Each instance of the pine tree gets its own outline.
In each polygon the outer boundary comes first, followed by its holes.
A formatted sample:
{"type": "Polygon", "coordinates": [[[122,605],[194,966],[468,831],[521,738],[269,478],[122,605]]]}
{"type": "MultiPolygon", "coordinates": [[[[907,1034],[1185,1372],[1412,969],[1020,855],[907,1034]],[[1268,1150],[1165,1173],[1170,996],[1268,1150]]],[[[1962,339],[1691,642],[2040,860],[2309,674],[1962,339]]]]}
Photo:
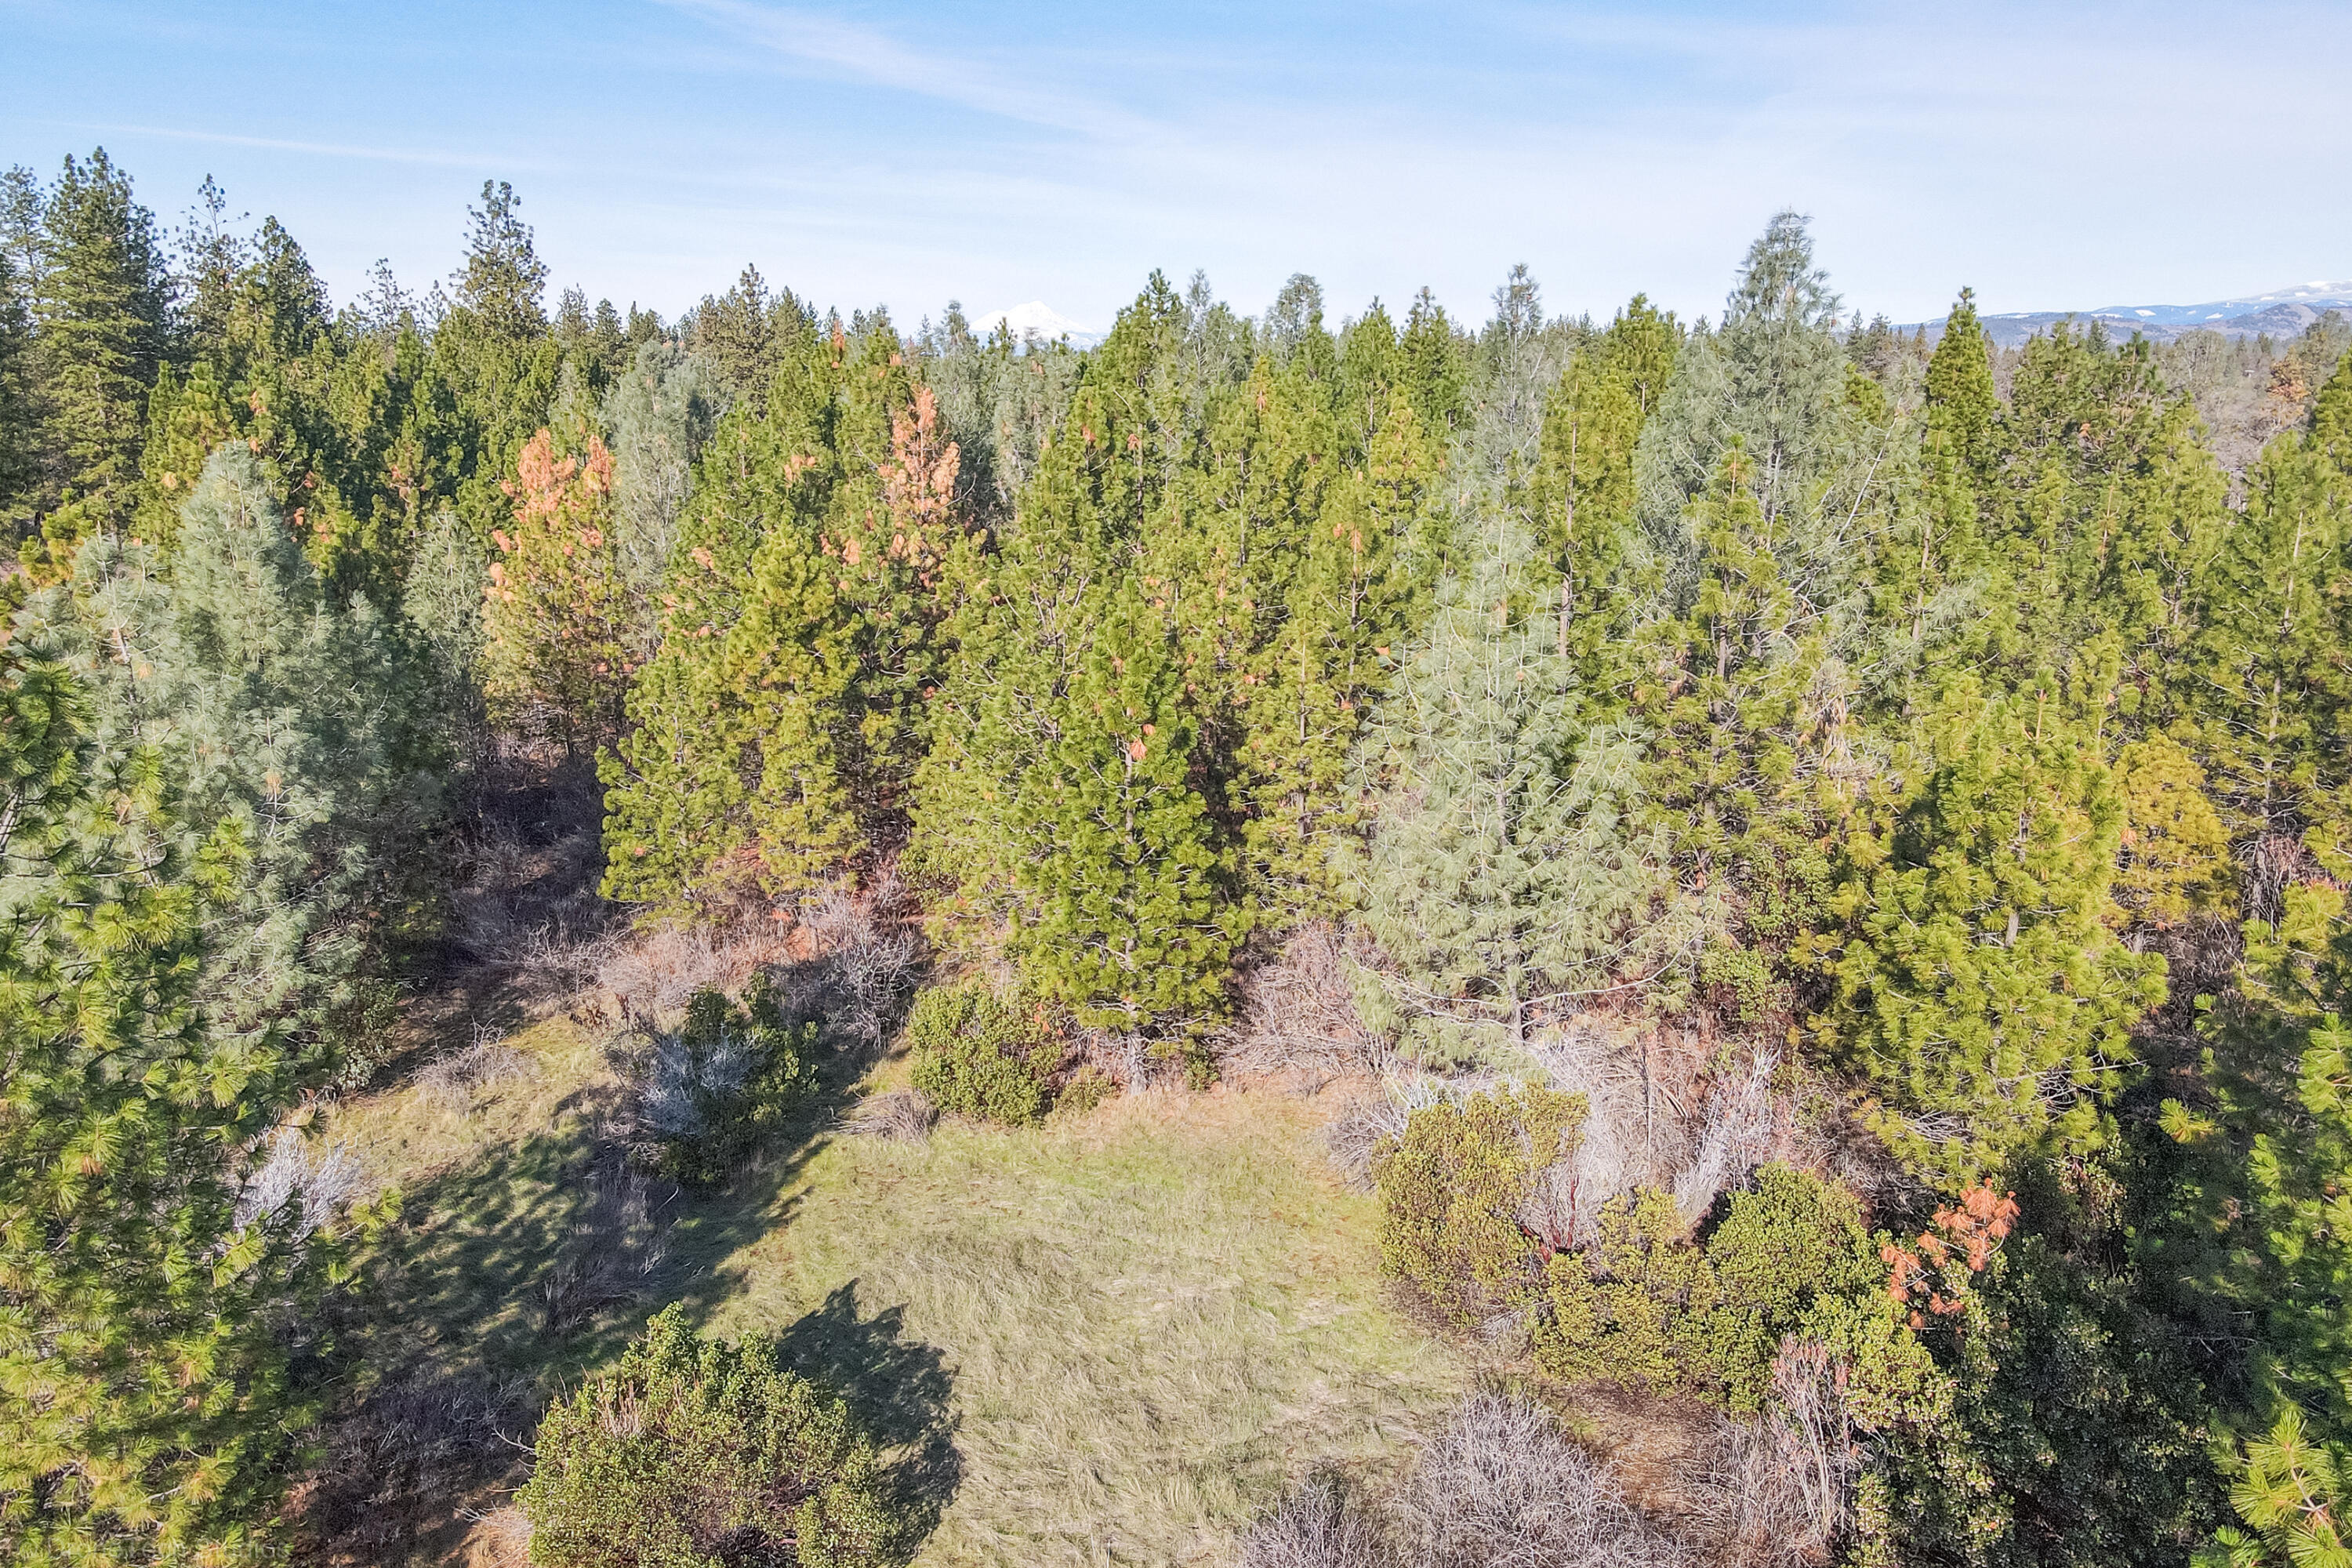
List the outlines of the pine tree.
{"type": "Polygon", "coordinates": [[[547,328],[542,303],[549,268],[537,256],[533,231],[519,216],[520,202],[508,183],[485,180],[480,195],[481,206],[467,209],[471,225],[465,263],[453,278],[458,304],[477,316],[492,334],[511,340],[536,336],[547,328]]]}
{"type": "MultiPolygon", "coordinates": [[[[1276,451],[1255,453],[1248,466],[1260,474],[1281,471],[1284,448],[1292,459],[1294,486],[1278,504],[1282,540],[1263,539],[1242,596],[1270,610],[1239,660],[1244,682],[1230,696],[1246,722],[1235,767],[1254,881],[1276,917],[1334,913],[1344,897],[1332,858],[1339,837],[1360,822],[1361,803],[1347,787],[1348,759],[1398,668],[1398,654],[1426,616],[1444,527],[1434,500],[1439,465],[1410,403],[1398,394],[1378,425],[1365,459],[1340,471],[1327,457],[1277,437],[1276,451]],[[1307,489],[1294,482],[1319,469],[1325,481],[1307,489]]],[[[1214,605],[1214,596],[1195,591],[1186,599],[1197,611],[1214,605]]],[[[1193,579],[1196,589],[1219,581],[1205,572],[1193,579]]]]}
{"type": "Polygon", "coordinates": [[[181,509],[213,451],[241,436],[241,425],[209,361],[197,360],[184,376],[168,363],[162,367],[149,398],[149,427],[142,462],[145,480],[134,525],[141,539],[168,548],[176,536],[181,509]]]}
{"type": "Polygon", "coordinates": [[[1657,920],[1670,895],[1662,836],[1636,828],[1638,745],[1626,734],[1586,721],[1571,666],[1558,652],[1551,595],[1530,575],[1534,542],[1505,514],[1482,519],[1477,552],[1467,570],[1446,584],[1437,614],[1360,748],[1360,778],[1376,795],[1376,829],[1357,871],[1362,919],[1396,968],[1372,1009],[1425,1058],[1459,1061],[1523,1047],[1540,1023],[1573,1011],[1578,1001],[1654,979],[1673,954],[1669,925],[1657,920]]]}
{"type": "Polygon", "coordinates": [[[589,434],[581,456],[558,456],[552,435],[543,428],[525,447],[519,461],[511,523],[492,532],[499,554],[491,561],[486,606],[485,684],[496,714],[509,723],[537,727],[567,747],[589,751],[617,737],[632,665],[626,601],[618,569],[612,502],[613,462],[600,437],[589,434]]]}
{"type": "Polygon", "coordinates": [[[1786,955],[1824,921],[1830,867],[1822,845],[1839,808],[1837,773],[1853,772],[1841,672],[1828,658],[1819,616],[1784,575],[1780,563],[1793,517],[1769,518],[1752,486],[1757,476],[1741,437],[1734,437],[1708,494],[1691,507],[1700,579],[1690,613],[1650,629],[1633,704],[1653,735],[1643,773],[1650,817],[1672,840],[1678,869],[1699,895],[1710,932],[1697,972],[1725,1010],[1750,1022],[1787,1013],[1792,999],[1786,955]]]}
{"type": "Polygon", "coordinates": [[[86,163],[70,157],[41,205],[41,258],[34,301],[36,365],[43,410],[40,540],[26,542],[24,559],[37,574],[53,580],[69,570],[74,544],[89,533],[119,527],[128,519],[135,500],[146,395],[164,352],[167,295],[163,257],[152,214],[135,201],[130,181],[100,149],[86,163]]]}
{"type": "Polygon", "coordinates": [[[184,810],[154,751],[94,743],[72,682],[56,664],[27,658],[20,638],[0,653],[0,1307],[12,1329],[0,1346],[0,1549],[21,1563],[246,1561],[258,1555],[307,1412],[287,1380],[289,1342],[310,1338],[304,1301],[338,1268],[342,1216],[287,1199],[263,1209],[242,1179],[302,1085],[285,1049],[210,1026],[208,931],[228,914],[224,897],[256,851],[248,823],[219,819],[188,843],[173,822],[184,810]]]}
{"type": "Polygon", "coordinates": [[[2352,672],[2344,656],[2352,623],[2345,604],[2346,547],[2352,539],[2352,358],[2322,389],[2309,430],[2285,433],[2273,441],[2249,479],[2245,510],[2230,526],[2196,584],[2196,630],[2181,698],[2194,753],[2204,766],[2231,837],[2250,867],[2249,913],[2274,920],[2283,888],[2301,854],[2316,853],[2335,875],[2352,868],[2352,775],[2344,760],[2352,727],[2352,672]]]}
{"type": "Polygon", "coordinates": [[[2352,1436],[2352,1392],[2343,1371],[2352,1352],[2352,938],[2342,889],[2314,880],[2285,887],[2273,917],[2249,921],[2239,984],[2200,1010],[2204,1049],[2196,1075],[2181,1075],[2185,1097],[2164,1101],[2159,1120],[2178,1210],[2165,1249],[2151,1252],[2168,1284],[2201,1308],[2206,1324],[2229,1324],[2239,1358],[2227,1367],[2224,1431],[2233,1449],[2231,1504],[2252,1533],[2226,1531],[2204,1563],[2217,1568],[2266,1568],[2338,1560],[2345,1457],[2352,1436]]]}
{"type": "Polygon", "coordinates": [[[1841,943],[1822,957],[1832,996],[1814,1024],[1820,1047],[1873,1085],[1869,1123],[1912,1168],[1946,1181],[1968,1182],[2012,1155],[2033,1150],[2080,1151],[2100,1141],[2099,1096],[2132,1057],[2128,1030],[2163,995],[2164,960],[2127,950],[2104,923],[2123,819],[2111,778],[2088,735],[2048,712],[1983,696],[1963,684],[1926,721],[1931,740],[1911,761],[1907,783],[1850,831],[1832,910],[1847,922],[1841,943]]]}
{"type": "Polygon", "coordinates": [[[1870,616],[1876,628],[1874,665],[1884,706],[1899,710],[1929,695],[1919,690],[1933,668],[1982,658],[1985,638],[1976,613],[1986,590],[1980,498],[1998,479],[2000,405],[1986,337],[1964,288],[1927,366],[1918,483],[1899,492],[1891,524],[1870,547],[1870,616]]]}
{"type": "Polygon", "coordinates": [[[810,359],[821,336],[816,315],[788,289],[772,295],[756,267],[747,265],[733,289],[721,295],[705,298],[680,325],[685,346],[709,364],[729,403],[764,405],[770,385],[779,373],[810,359]]]}
{"type": "Polygon", "coordinates": [[[2026,344],[1986,460],[1992,478],[1978,479],[1979,531],[1987,563],[1974,661],[1988,678],[2014,691],[2066,703],[2079,718],[2113,707],[2135,735],[2163,724],[2192,630],[2187,621],[2190,592],[2221,542],[2226,480],[2197,436],[2194,407],[2164,387],[2146,342],[2112,349],[2097,331],[2078,337],[2063,326],[2026,344]]]}
{"type": "Polygon", "coordinates": [[[1612,321],[1605,335],[1604,356],[1610,368],[1622,376],[1635,402],[1638,416],[1645,421],[1660,406],[1670,383],[1684,332],[1672,311],[1662,312],[1650,303],[1645,294],[1637,293],[1612,321]]]}
{"type": "Polygon", "coordinates": [[[1964,287],[1948,314],[1927,373],[1926,388],[1933,428],[1941,434],[1956,459],[1973,472],[1981,470],[1993,456],[1990,445],[2000,407],[1990,355],[1990,342],[1975,309],[1973,290],[1964,287]]]}
{"type": "Polygon", "coordinates": [[[715,575],[716,559],[700,552],[673,572],[667,597],[676,600],[660,650],[629,689],[630,730],[599,768],[607,789],[605,895],[671,908],[696,906],[719,911],[746,896],[782,900],[816,884],[857,846],[841,753],[854,670],[851,622],[810,529],[778,518],[751,556],[725,624],[708,616],[698,571],[715,575]]]}
{"type": "Polygon", "coordinates": [[[2289,1403],[2283,1407],[2265,1436],[2244,1445],[2242,1471],[2231,1492],[2232,1506],[2255,1533],[2252,1536],[2230,1528],[2219,1532],[2214,1549],[2200,1555],[2200,1568],[2352,1568],[2352,1548],[2344,1521],[2352,1489],[2346,1487],[2352,1465],[2340,1445],[2310,1439],[2300,1410],[2289,1403]]]}
{"type": "Polygon", "coordinates": [[[842,748],[855,721],[848,700],[854,672],[853,618],[841,598],[836,566],[822,546],[822,523],[832,476],[821,439],[824,411],[779,397],[761,413],[740,405],[708,447],[661,597],[665,614],[658,652],[630,685],[625,738],[599,765],[607,790],[605,894],[666,907],[721,907],[746,896],[785,898],[809,886],[856,847],[842,748]]]}
{"type": "Polygon", "coordinates": [[[831,479],[820,541],[851,617],[856,673],[844,762],[861,834],[875,846],[895,848],[906,840],[910,779],[928,745],[929,700],[942,674],[938,639],[940,567],[961,524],[956,507],[961,450],[941,426],[934,394],[911,381],[900,341],[884,316],[871,321],[853,356],[836,353],[828,416],[831,479]]]}
{"type": "Polygon", "coordinates": [[[100,539],[84,546],[72,580],[37,597],[26,611],[28,629],[56,649],[87,692],[94,742],[109,755],[152,749],[176,799],[173,821],[189,858],[216,831],[233,834],[241,859],[211,895],[203,998],[210,1029],[252,1045],[298,1037],[322,1053],[321,1024],[369,953],[436,805],[433,773],[443,759],[438,731],[416,707],[420,684],[394,636],[365,600],[332,607],[272,503],[267,477],[248,452],[232,444],[213,457],[187,501],[167,579],[152,549],[100,539]]]}
{"type": "Polygon", "coordinates": [[[1460,428],[1466,421],[1468,410],[1465,390],[1467,353],[1462,339],[1429,289],[1423,287],[1415,296],[1399,347],[1403,362],[1402,386],[1425,428],[1441,439],[1460,428]]]}
{"type": "Polygon", "coordinates": [[[1048,455],[1022,531],[1001,556],[965,559],[970,583],[951,626],[958,647],[918,787],[916,854],[921,867],[953,879],[959,911],[1000,922],[1004,942],[1038,994],[1071,1005],[1085,1021],[1140,1036],[1174,1029],[1220,1005],[1228,957],[1245,925],[1234,892],[1232,855],[1192,782],[1199,732],[1177,630],[1150,583],[1118,572],[1098,546],[1081,554],[1060,527],[1076,509],[1066,465],[1048,455]]]}
{"type": "Polygon", "coordinates": [[[1195,783],[1219,763],[1202,737],[1223,679],[1199,668],[1185,595],[1225,595],[1226,625],[1210,609],[1197,635],[1244,636],[1233,620],[1248,610],[1233,588],[1167,579],[1147,563],[1155,531],[1180,540],[1179,559],[1199,540],[1178,523],[1172,487],[1181,475],[1191,422],[1183,377],[1191,310],[1157,274],[1089,362],[1060,436],[1047,449],[1025,496],[1018,529],[993,555],[967,544],[947,578],[953,608],[946,630],[956,653],[940,689],[916,792],[916,861],[957,887],[957,912],[994,923],[1032,985],[1095,1025],[1171,1039],[1221,1006],[1229,956],[1247,925],[1232,828],[1215,815],[1225,801],[1195,783]]]}
{"type": "Polygon", "coordinates": [[[1643,413],[1633,369],[1611,353],[1588,348],[1575,354],[1546,404],[1538,458],[1528,500],[1543,555],[1559,577],[1559,653],[1573,660],[1581,679],[1597,692],[1616,683],[1611,653],[1623,647],[1633,630],[1644,554],[1635,526],[1634,457],[1643,413]]]}

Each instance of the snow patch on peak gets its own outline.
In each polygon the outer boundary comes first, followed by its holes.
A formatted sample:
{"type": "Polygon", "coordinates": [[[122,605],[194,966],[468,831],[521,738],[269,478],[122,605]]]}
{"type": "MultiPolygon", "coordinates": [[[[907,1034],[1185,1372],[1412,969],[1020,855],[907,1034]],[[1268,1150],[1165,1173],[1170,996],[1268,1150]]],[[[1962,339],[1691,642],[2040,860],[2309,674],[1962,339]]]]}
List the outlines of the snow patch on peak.
{"type": "Polygon", "coordinates": [[[994,331],[1002,324],[1017,342],[1033,334],[1048,342],[1067,336],[1076,346],[1088,346],[1099,341],[1102,334],[1093,332],[1039,300],[1032,300],[1002,310],[976,312],[971,318],[974,331],[983,336],[994,331]]]}

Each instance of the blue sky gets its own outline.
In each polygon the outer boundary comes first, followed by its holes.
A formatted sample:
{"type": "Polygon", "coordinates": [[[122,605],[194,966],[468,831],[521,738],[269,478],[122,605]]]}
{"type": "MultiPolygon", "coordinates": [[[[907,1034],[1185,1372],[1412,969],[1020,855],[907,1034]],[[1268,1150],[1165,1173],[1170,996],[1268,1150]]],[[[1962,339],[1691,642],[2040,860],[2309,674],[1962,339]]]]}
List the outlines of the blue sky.
{"type": "Polygon", "coordinates": [[[1905,320],[1936,315],[1963,282],[1992,310],[2192,301],[2352,272],[2352,5],[771,5],[753,0],[375,0],[375,4],[0,0],[0,160],[51,171],[64,153],[103,142],[163,219],[178,222],[207,172],[227,186],[234,210],[278,216],[342,296],[383,256],[413,289],[451,270],[469,202],[486,176],[513,181],[557,282],[674,314],[752,262],[824,305],[887,304],[908,324],[956,297],[976,311],[1039,297],[1086,325],[1104,325],[1151,268],[1205,269],[1221,294],[1255,311],[1297,269],[1318,275],[1337,316],[1426,285],[1473,317],[1512,262],[1529,262],[1553,310],[1607,312],[1638,289],[1688,314],[1717,310],[1745,242],[1784,205],[1812,215],[1822,258],[1852,304],[1905,320]]]}

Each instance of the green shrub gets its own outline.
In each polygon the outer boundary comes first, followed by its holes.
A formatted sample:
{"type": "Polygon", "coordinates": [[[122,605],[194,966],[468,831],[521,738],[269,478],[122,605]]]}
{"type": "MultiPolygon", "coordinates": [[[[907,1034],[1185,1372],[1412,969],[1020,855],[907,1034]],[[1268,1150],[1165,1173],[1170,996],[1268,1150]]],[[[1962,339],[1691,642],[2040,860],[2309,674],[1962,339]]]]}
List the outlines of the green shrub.
{"type": "Polygon", "coordinates": [[[1530,1084],[1473,1095],[1462,1105],[1444,1102],[1413,1110],[1396,1146],[1376,1157],[1373,1172],[1382,1207],[1381,1244],[1384,1267],[1419,1287],[1440,1310],[1460,1326],[1472,1326],[1497,1308],[1516,1305],[1536,1278],[1534,1244],[1518,1219],[1537,1175],[1576,1148],[1587,1108],[1584,1099],[1530,1084]]]}
{"type": "Polygon", "coordinates": [[[997,996],[981,982],[925,989],[915,1000],[907,1025],[907,1037],[913,1053],[913,1084],[943,1110],[1010,1125],[1026,1125],[1040,1120],[1048,1103],[1052,1076],[1060,1065],[1064,1047],[1058,1034],[997,996]]]}
{"type": "Polygon", "coordinates": [[[1689,1238],[1668,1194],[1649,1189],[1612,1201],[1601,1212],[1597,1248],[1558,1252],[1547,1263],[1543,1292],[1548,1311],[1536,1327],[1537,1356],[1548,1373],[1570,1380],[1602,1379],[1697,1394],[1746,1412],[1760,1407],[1783,1337],[1810,1330],[1816,1302],[1869,1298],[1884,1289],[1885,1269],[1875,1265],[1857,1202],[1846,1191],[1785,1166],[1760,1171],[1756,1186],[1733,1197],[1724,1218],[1702,1245],[1689,1238]]]}
{"type": "Polygon", "coordinates": [[[813,1082],[816,1026],[787,1022],[765,976],[755,979],[740,1007],[714,988],[698,992],[690,1001],[680,1030],[657,1040],[638,1101],[640,1127],[648,1136],[640,1159],[664,1175],[689,1185],[707,1186],[719,1183],[802,1101],[813,1082]]]}
{"type": "Polygon", "coordinates": [[[894,1521],[872,1443],[855,1426],[845,1404],[776,1364],[768,1347],[708,1340],[688,1327],[682,1307],[673,1305],[656,1317],[615,1368],[549,1412],[537,1435],[535,1471],[516,1500],[532,1524],[531,1560],[556,1568],[829,1568],[881,1561],[893,1544],[894,1521]]]}

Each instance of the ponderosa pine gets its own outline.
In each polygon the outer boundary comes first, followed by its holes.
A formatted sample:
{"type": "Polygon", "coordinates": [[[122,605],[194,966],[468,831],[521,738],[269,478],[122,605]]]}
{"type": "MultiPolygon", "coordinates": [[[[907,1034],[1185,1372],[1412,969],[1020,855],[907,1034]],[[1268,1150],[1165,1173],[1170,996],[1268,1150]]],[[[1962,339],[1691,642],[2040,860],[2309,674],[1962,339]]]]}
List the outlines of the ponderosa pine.
{"type": "Polygon", "coordinates": [[[168,296],[163,257],[152,214],[135,200],[130,180],[100,148],[86,162],[70,157],[40,204],[40,269],[33,280],[34,352],[42,412],[41,539],[25,543],[26,563],[51,581],[69,571],[74,547],[84,536],[124,522],[135,503],[146,395],[164,354],[168,296]]]}

